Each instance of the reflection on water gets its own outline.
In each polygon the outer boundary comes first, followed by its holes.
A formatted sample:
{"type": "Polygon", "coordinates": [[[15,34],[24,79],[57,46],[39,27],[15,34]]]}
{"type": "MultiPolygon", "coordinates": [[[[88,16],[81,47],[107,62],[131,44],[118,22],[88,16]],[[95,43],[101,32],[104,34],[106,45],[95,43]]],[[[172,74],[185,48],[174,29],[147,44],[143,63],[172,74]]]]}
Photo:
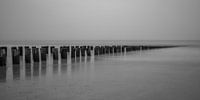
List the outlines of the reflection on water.
{"type": "Polygon", "coordinates": [[[13,65],[13,69],[12,67],[13,71],[13,80],[20,80],[20,65],[13,65]]]}
{"type": "MultiPolygon", "coordinates": [[[[0,82],[6,82],[6,80],[8,80],[12,79],[13,81],[16,80],[24,80],[22,79],[29,80],[36,79],[40,77],[51,77],[51,75],[65,75],[65,74],[69,75],[73,72],[79,72],[79,71],[81,67],[85,67],[86,63],[88,68],[89,66],[88,62],[89,63],[93,62],[95,57],[93,56],[85,56],[77,57],[70,59],[71,55],[70,54],[66,54],[68,55],[67,59],[61,59],[60,54],[58,60],[53,60],[53,56],[50,52],[47,56],[47,60],[45,61],[41,61],[41,58],[39,62],[34,62],[31,53],[31,63],[26,63],[25,58],[25,51],[20,57],[20,64],[17,64],[13,65],[11,60],[9,59],[12,59],[11,53],[10,55],[8,51],[7,66],[5,67],[0,67],[0,82]]],[[[10,49],[9,47],[8,49],[10,49]]]]}
{"type": "Polygon", "coordinates": [[[68,71],[67,70],[68,65],[67,64],[67,60],[61,60],[61,73],[64,74],[68,71]]]}
{"type": "Polygon", "coordinates": [[[33,75],[34,77],[38,77],[39,75],[39,66],[40,68],[39,63],[33,63],[33,75]]]}
{"type": "Polygon", "coordinates": [[[26,79],[31,79],[31,64],[26,64],[25,67],[25,75],[26,79]]]}
{"type": "Polygon", "coordinates": [[[162,100],[167,98],[167,100],[186,100],[195,99],[199,100],[200,86],[199,88],[200,81],[199,77],[200,65],[199,61],[200,59],[200,48],[196,47],[179,47],[175,48],[163,49],[156,50],[138,51],[125,53],[109,54],[104,55],[87,57],[87,56],[78,58],[70,59],[71,55],[67,55],[67,59],[60,59],[60,55],[58,60],[53,60],[53,56],[49,53],[46,61],[35,63],[25,64],[23,59],[21,59],[23,63],[19,65],[12,65],[12,62],[9,62],[7,67],[0,68],[0,97],[7,98],[4,100],[26,100],[30,98],[33,100],[37,99],[52,100],[122,100],[134,100],[132,99],[141,100],[162,100]]]}
{"type": "Polygon", "coordinates": [[[41,75],[44,76],[46,75],[47,63],[46,62],[42,62],[41,65],[41,75]]]}
{"type": "MultiPolygon", "coordinates": [[[[25,55],[24,51],[22,56],[20,56],[20,64],[18,65],[12,65],[12,62],[8,62],[12,60],[8,60],[7,62],[8,66],[4,68],[4,67],[0,69],[0,82],[6,82],[6,80],[11,78],[14,80],[19,80],[24,78],[26,80],[30,80],[33,78],[35,79],[41,77],[51,77],[51,75],[62,75],[66,74],[68,75],[79,72],[81,69],[81,71],[83,70],[87,71],[94,70],[92,66],[94,66],[94,61],[99,62],[97,61],[101,61],[108,57],[108,58],[117,57],[124,57],[126,56],[126,52],[122,53],[116,53],[101,55],[94,56],[93,52],[92,51],[92,56],[84,56],[76,57],[71,59],[71,55],[69,54],[67,54],[67,59],[61,59],[61,58],[60,54],[58,60],[53,60],[53,56],[50,52],[47,56],[47,61],[44,61],[34,62],[32,56],[31,63],[25,63],[25,55]],[[7,72],[12,72],[12,74],[11,76],[7,76],[7,78],[6,79],[7,72]],[[13,68],[8,68],[11,67],[13,68]],[[13,71],[10,71],[11,70],[13,71]]],[[[11,56],[8,56],[8,59],[12,59],[11,56]]],[[[92,73],[91,71],[90,73],[92,73]]]]}
{"type": "Polygon", "coordinates": [[[0,82],[6,82],[6,67],[0,67],[0,82]]]}

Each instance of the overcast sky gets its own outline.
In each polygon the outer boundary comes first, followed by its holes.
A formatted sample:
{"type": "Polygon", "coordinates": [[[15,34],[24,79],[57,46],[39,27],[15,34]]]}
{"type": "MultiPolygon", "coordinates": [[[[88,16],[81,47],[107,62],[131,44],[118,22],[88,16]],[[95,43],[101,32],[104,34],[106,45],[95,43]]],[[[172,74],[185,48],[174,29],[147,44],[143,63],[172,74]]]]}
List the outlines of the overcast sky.
{"type": "Polygon", "coordinates": [[[0,0],[0,40],[81,40],[88,40],[106,40],[110,39],[125,40],[158,40],[156,39],[163,40],[161,39],[168,40],[186,40],[200,40],[200,0],[0,0]]]}

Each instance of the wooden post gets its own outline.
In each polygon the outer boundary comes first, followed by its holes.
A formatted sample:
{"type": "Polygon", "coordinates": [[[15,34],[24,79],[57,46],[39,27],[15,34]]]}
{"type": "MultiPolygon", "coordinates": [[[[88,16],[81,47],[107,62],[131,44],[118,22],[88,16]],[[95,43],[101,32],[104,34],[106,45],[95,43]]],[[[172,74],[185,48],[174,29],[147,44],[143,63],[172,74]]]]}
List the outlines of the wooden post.
{"type": "Polygon", "coordinates": [[[81,56],[84,57],[85,56],[86,46],[82,46],[80,47],[81,51],[81,56]]]}
{"type": "Polygon", "coordinates": [[[46,61],[47,59],[47,55],[46,54],[48,53],[48,49],[44,47],[41,47],[40,49],[41,57],[41,61],[46,61]]]}
{"type": "Polygon", "coordinates": [[[6,66],[6,62],[7,60],[6,61],[7,56],[6,52],[7,54],[7,47],[0,47],[0,66],[6,66]]]}
{"type": "Polygon", "coordinates": [[[50,52],[53,53],[53,48],[56,48],[53,46],[50,47],[50,52]]]}
{"type": "Polygon", "coordinates": [[[74,46],[71,46],[71,58],[75,58],[75,50],[74,46]]]}
{"type": "Polygon", "coordinates": [[[67,59],[67,53],[68,51],[66,46],[62,46],[64,47],[60,47],[61,60],[62,59],[67,59]]]}
{"type": "Polygon", "coordinates": [[[54,60],[58,60],[58,48],[52,48],[53,58],[54,60]]]}
{"type": "Polygon", "coordinates": [[[80,50],[79,46],[76,46],[76,57],[80,57],[80,50]]]}
{"type": "Polygon", "coordinates": [[[48,51],[49,46],[41,46],[43,47],[40,47],[44,49],[46,54],[50,53],[48,51]]]}
{"type": "Polygon", "coordinates": [[[35,62],[39,62],[39,49],[35,47],[32,47],[33,60],[35,62]]]}
{"type": "Polygon", "coordinates": [[[21,56],[23,56],[23,47],[21,46],[18,47],[20,55],[21,56]]]}
{"type": "Polygon", "coordinates": [[[12,56],[13,64],[20,64],[20,57],[19,50],[15,47],[13,47],[11,48],[12,52],[12,56]]]}
{"type": "Polygon", "coordinates": [[[91,47],[89,45],[86,50],[87,56],[91,56],[91,47]]]}
{"type": "Polygon", "coordinates": [[[122,52],[125,52],[125,46],[123,44],[122,48],[122,52]]]}
{"type": "Polygon", "coordinates": [[[25,63],[31,63],[31,49],[29,47],[25,47],[25,63]]]}

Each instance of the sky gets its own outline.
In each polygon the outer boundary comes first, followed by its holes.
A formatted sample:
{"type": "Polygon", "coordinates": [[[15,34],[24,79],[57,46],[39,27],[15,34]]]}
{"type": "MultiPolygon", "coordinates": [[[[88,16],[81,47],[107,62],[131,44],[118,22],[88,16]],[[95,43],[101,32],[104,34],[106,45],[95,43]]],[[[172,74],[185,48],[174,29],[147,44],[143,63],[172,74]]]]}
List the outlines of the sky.
{"type": "Polygon", "coordinates": [[[200,40],[200,0],[0,0],[0,40],[200,40]]]}

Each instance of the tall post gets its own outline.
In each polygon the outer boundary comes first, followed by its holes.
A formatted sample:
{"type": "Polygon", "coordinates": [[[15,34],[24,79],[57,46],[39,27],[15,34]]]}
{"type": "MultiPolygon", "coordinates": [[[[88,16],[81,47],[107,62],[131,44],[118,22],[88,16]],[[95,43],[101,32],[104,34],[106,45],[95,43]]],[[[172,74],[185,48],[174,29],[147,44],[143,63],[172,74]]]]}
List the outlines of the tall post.
{"type": "Polygon", "coordinates": [[[52,51],[53,55],[53,59],[56,60],[58,60],[58,48],[53,48],[52,51]]]}
{"type": "Polygon", "coordinates": [[[85,56],[86,46],[82,46],[80,47],[81,51],[81,56],[84,57],[85,56]]]}
{"type": "Polygon", "coordinates": [[[20,64],[20,56],[19,51],[16,47],[12,47],[11,49],[12,53],[12,56],[13,64],[20,64]]]}
{"type": "Polygon", "coordinates": [[[7,59],[6,61],[7,55],[7,47],[0,47],[0,66],[6,66],[6,63],[7,59]]]}
{"type": "Polygon", "coordinates": [[[66,46],[62,46],[64,47],[60,47],[61,60],[62,59],[67,59],[67,53],[68,51],[66,46]]]}
{"type": "Polygon", "coordinates": [[[39,62],[39,49],[35,47],[32,47],[33,60],[35,62],[39,62]]]}
{"type": "Polygon", "coordinates": [[[45,47],[41,47],[40,49],[41,57],[41,61],[46,61],[47,59],[48,48],[47,50],[45,47]]]}
{"type": "Polygon", "coordinates": [[[74,46],[71,46],[71,58],[75,58],[75,50],[74,46]]]}
{"type": "Polygon", "coordinates": [[[25,47],[25,63],[31,63],[31,49],[29,47],[25,47]]]}
{"type": "Polygon", "coordinates": [[[21,46],[18,47],[20,55],[21,56],[23,56],[23,47],[21,46]]]}
{"type": "Polygon", "coordinates": [[[80,57],[80,50],[79,46],[76,46],[76,57],[80,57]]]}
{"type": "Polygon", "coordinates": [[[91,47],[89,45],[86,50],[87,56],[91,56],[91,47]]]}

